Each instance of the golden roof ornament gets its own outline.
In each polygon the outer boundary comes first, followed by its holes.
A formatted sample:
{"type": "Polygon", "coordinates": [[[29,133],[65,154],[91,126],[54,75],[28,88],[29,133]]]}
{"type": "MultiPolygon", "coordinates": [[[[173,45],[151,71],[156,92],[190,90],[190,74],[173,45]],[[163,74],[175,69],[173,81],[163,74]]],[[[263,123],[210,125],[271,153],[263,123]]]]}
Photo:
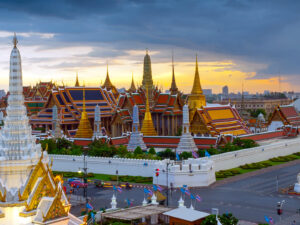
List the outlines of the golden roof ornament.
{"type": "Polygon", "coordinates": [[[83,88],[83,110],[81,114],[81,117],[77,132],[76,133],[75,138],[92,138],[93,134],[93,131],[89,120],[88,117],[86,110],[85,99],[85,88],[83,88]]]}
{"type": "Polygon", "coordinates": [[[154,127],[150,110],[148,96],[148,88],[146,88],[146,109],[144,118],[141,130],[141,134],[142,132],[144,136],[157,136],[157,133],[154,127]]]}

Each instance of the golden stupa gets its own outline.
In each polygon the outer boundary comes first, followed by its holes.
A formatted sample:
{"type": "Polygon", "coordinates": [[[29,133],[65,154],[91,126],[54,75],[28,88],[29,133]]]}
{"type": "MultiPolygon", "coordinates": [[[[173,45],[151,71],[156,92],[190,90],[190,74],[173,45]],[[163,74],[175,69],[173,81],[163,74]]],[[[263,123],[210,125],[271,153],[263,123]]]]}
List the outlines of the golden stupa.
{"type": "Polygon", "coordinates": [[[154,127],[153,123],[152,118],[149,107],[148,92],[148,87],[146,90],[146,110],[145,115],[142,126],[141,130],[141,134],[142,132],[144,136],[157,136],[157,133],[154,127]]]}
{"type": "Polygon", "coordinates": [[[88,117],[85,106],[85,91],[83,88],[83,110],[82,112],[80,121],[77,132],[76,133],[75,138],[92,138],[93,134],[93,131],[89,119],[88,121],[88,117]]]}

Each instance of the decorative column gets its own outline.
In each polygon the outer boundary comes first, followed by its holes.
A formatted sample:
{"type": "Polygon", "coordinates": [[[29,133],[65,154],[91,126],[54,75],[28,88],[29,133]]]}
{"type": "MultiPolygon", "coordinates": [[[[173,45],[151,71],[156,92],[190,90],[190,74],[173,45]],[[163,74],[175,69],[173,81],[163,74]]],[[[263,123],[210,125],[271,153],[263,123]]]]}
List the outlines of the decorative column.
{"type": "Polygon", "coordinates": [[[198,149],[191,134],[189,130],[189,109],[188,105],[184,105],[183,110],[183,118],[182,133],[179,144],[178,143],[177,152],[180,153],[186,151],[186,152],[190,152],[194,151],[197,152],[198,150],[198,149]]]}
{"type": "Polygon", "coordinates": [[[96,139],[102,136],[101,129],[101,114],[99,105],[96,105],[94,112],[94,126],[93,139],[96,139]]]}
{"type": "Polygon", "coordinates": [[[133,110],[133,116],[132,131],[129,142],[127,148],[130,151],[134,151],[138,146],[141,147],[142,150],[146,150],[147,148],[143,140],[143,135],[140,133],[139,128],[139,110],[137,105],[134,105],[133,110]]]}
{"type": "Polygon", "coordinates": [[[115,195],[113,194],[112,198],[111,199],[111,209],[117,209],[117,203],[115,195]]]}

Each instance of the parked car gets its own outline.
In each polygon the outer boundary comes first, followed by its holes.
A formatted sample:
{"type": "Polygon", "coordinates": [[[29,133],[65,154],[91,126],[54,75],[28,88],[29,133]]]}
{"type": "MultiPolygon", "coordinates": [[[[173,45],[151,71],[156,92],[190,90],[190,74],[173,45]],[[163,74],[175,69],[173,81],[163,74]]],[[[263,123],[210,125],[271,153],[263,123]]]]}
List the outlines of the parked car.
{"type": "Polygon", "coordinates": [[[69,178],[68,181],[69,184],[74,181],[77,180],[77,181],[81,181],[81,179],[80,178],[72,177],[74,178],[69,178]]]}
{"type": "Polygon", "coordinates": [[[71,187],[78,188],[83,188],[88,186],[88,184],[86,183],[82,183],[82,182],[78,180],[75,180],[71,182],[70,185],[71,187]]]}

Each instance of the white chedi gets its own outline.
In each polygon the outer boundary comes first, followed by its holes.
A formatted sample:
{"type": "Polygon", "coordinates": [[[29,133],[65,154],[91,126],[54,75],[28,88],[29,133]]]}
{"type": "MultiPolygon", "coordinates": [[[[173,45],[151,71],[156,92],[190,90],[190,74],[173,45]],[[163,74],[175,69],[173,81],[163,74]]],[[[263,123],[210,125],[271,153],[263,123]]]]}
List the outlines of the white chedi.
{"type": "Polygon", "coordinates": [[[26,108],[24,104],[22,76],[21,56],[17,46],[17,40],[15,35],[13,43],[14,47],[11,52],[10,61],[9,90],[8,105],[6,109],[7,116],[4,119],[4,125],[0,132],[0,179],[7,188],[20,188],[25,181],[31,169],[37,162],[40,157],[41,152],[41,148],[40,144],[36,144],[36,139],[32,134],[32,132],[27,115],[26,108]]]}
{"type": "Polygon", "coordinates": [[[194,151],[197,152],[198,150],[198,149],[194,141],[194,139],[189,130],[189,109],[187,103],[183,108],[183,117],[182,134],[180,140],[180,141],[176,150],[178,153],[185,152],[190,152],[194,151]]]}
{"type": "Polygon", "coordinates": [[[134,151],[138,146],[141,147],[142,150],[146,150],[147,148],[143,140],[143,137],[139,130],[139,113],[138,106],[136,105],[134,105],[133,110],[133,118],[132,131],[129,142],[127,148],[130,151],[134,151]]]}

